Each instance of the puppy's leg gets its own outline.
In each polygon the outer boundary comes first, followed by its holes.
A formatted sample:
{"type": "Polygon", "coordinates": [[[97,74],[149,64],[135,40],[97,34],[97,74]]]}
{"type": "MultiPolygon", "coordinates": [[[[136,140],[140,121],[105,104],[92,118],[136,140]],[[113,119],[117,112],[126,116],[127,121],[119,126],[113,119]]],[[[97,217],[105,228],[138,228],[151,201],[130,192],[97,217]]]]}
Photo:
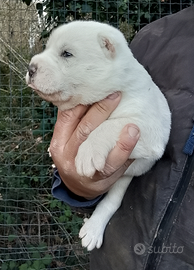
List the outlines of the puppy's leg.
{"type": "Polygon", "coordinates": [[[107,159],[108,154],[115,145],[119,137],[121,131],[124,126],[129,122],[129,118],[122,118],[120,119],[109,119],[105,121],[93,131],[91,133],[87,139],[80,145],[75,161],[76,168],[79,175],[87,176],[88,177],[92,177],[97,170],[102,171],[105,165],[106,157],[107,159]]]}
{"type": "Polygon", "coordinates": [[[130,183],[132,179],[132,177],[128,176],[122,176],[112,187],[105,197],[97,206],[95,210],[90,218],[85,220],[85,223],[81,229],[79,235],[80,238],[82,238],[82,246],[87,247],[88,251],[90,251],[96,247],[96,248],[100,248],[102,244],[103,240],[103,236],[105,228],[110,219],[120,206],[124,195],[128,186],[130,183]]]}

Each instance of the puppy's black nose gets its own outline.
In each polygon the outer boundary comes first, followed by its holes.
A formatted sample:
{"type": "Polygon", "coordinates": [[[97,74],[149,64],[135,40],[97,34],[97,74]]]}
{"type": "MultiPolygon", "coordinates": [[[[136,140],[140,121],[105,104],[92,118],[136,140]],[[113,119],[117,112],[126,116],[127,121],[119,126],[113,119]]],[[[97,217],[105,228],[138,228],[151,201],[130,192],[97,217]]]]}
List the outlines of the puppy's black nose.
{"type": "Polygon", "coordinates": [[[30,77],[31,77],[36,73],[37,69],[37,65],[33,64],[31,64],[30,66],[29,64],[28,71],[30,77]]]}

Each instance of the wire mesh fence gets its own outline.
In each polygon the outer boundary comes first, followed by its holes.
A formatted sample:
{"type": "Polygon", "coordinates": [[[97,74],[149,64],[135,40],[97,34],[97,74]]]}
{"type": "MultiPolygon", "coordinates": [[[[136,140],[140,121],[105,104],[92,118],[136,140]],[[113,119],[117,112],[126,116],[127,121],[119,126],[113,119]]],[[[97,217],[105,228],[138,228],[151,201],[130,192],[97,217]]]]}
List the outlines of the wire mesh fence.
{"type": "Polygon", "coordinates": [[[129,42],[138,30],[148,23],[192,5],[193,1],[152,0],[132,1],[69,1],[61,0],[57,1],[51,0],[40,1],[22,0],[1,0],[0,5],[0,269],[8,270],[73,269],[89,269],[89,255],[81,246],[78,237],[78,232],[81,225],[83,216],[73,213],[70,208],[53,198],[50,191],[52,179],[52,162],[48,155],[47,151],[56,119],[57,110],[53,105],[43,101],[26,86],[25,75],[28,63],[32,55],[43,50],[47,38],[51,30],[59,24],[76,19],[93,19],[109,23],[119,28],[124,34],[129,42]]]}

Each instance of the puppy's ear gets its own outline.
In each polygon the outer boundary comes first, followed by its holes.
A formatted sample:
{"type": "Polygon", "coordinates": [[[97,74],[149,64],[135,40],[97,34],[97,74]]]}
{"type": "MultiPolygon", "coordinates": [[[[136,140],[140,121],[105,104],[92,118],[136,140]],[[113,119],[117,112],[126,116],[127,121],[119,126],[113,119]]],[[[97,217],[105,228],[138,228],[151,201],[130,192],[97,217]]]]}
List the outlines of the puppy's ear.
{"type": "Polygon", "coordinates": [[[106,57],[110,59],[114,58],[116,53],[115,46],[113,42],[110,37],[107,37],[99,34],[98,36],[98,40],[101,47],[106,57]]]}

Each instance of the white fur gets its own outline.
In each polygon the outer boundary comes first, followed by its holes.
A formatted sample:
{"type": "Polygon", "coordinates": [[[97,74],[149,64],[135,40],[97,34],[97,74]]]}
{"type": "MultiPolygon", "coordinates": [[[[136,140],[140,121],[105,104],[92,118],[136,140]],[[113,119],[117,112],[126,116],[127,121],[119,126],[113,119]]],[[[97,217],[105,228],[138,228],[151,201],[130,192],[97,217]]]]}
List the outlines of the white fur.
{"type": "Polygon", "coordinates": [[[110,94],[116,91],[122,91],[122,98],[120,103],[110,117],[91,133],[87,139],[79,148],[75,162],[78,174],[92,177],[97,169],[99,171],[103,170],[107,155],[115,145],[122,128],[129,123],[134,123],[140,128],[141,134],[140,138],[130,157],[135,160],[125,173],[114,185],[102,201],[99,203],[91,217],[85,223],[81,229],[79,235],[82,240],[82,245],[91,250],[96,247],[99,248],[102,243],[104,230],[109,220],[119,207],[126,190],[133,177],[143,174],[151,168],[155,162],[162,156],[169,137],[170,129],[170,112],[166,100],[145,69],[138,62],[133,56],[122,33],[109,25],[95,22],[85,22],[77,21],[59,27],[53,31],[47,44],[46,51],[33,57],[30,64],[36,67],[36,71],[31,78],[27,72],[26,79],[27,83],[45,99],[53,102],[61,110],[69,109],[79,104],[91,104],[103,99],[110,94]],[[68,57],[61,56],[65,50],[73,55],[68,57]]]}

